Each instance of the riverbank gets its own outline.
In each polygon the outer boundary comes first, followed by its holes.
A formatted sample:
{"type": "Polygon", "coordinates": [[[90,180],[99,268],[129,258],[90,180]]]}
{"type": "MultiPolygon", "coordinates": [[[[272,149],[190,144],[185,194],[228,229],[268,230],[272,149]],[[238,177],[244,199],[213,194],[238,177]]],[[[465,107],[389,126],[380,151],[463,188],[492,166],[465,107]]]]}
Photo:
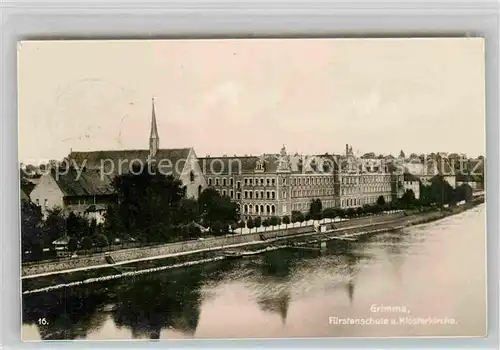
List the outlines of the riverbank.
{"type": "Polygon", "coordinates": [[[66,270],[58,270],[35,275],[24,276],[22,285],[23,294],[29,294],[56,289],[91,283],[100,282],[125,277],[216,261],[224,259],[224,252],[230,249],[244,249],[248,251],[262,250],[269,246],[271,251],[293,245],[297,246],[313,242],[336,240],[340,237],[351,239],[358,239],[362,237],[438,220],[442,218],[462,212],[483,202],[478,202],[442,211],[435,211],[409,214],[401,213],[384,216],[383,220],[379,218],[360,218],[340,223],[335,231],[324,233],[316,233],[312,228],[302,227],[306,232],[284,235],[278,232],[267,232],[269,238],[265,241],[258,240],[242,242],[194,251],[185,251],[163,256],[145,257],[133,260],[118,261],[116,265],[104,264],[66,270]]]}

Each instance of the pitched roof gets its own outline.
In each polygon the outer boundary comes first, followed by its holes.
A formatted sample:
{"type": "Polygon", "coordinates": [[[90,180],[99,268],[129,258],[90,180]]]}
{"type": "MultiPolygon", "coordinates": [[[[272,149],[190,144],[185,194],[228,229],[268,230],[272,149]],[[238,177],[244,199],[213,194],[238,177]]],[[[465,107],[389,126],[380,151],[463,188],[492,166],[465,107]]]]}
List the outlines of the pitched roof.
{"type": "Polygon", "coordinates": [[[77,170],[72,168],[65,173],[61,170],[57,175],[54,169],[50,173],[65,196],[82,196],[105,195],[111,195],[115,192],[112,186],[112,176],[101,173],[99,169],[86,169],[79,174],[77,170]]]}
{"type": "Polygon", "coordinates": [[[231,174],[250,173],[255,171],[257,162],[260,158],[256,156],[240,156],[228,157],[224,156],[222,157],[210,157],[198,158],[199,164],[202,170],[205,175],[226,175],[231,174]]]}
{"type": "MultiPolygon", "coordinates": [[[[264,161],[264,173],[276,173],[278,169],[280,154],[265,154],[259,157],[257,156],[211,157],[199,158],[199,163],[203,173],[206,175],[222,175],[248,173],[260,173],[256,169],[257,163],[260,159],[264,161]]],[[[336,163],[335,159],[333,155],[296,155],[287,155],[291,173],[326,173],[331,172],[336,163]]]]}
{"type": "MultiPolygon", "coordinates": [[[[108,151],[72,152],[68,157],[73,161],[75,161],[78,167],[84,167],[88,169],[103,169],[108,173],[113,172],[114,174],[127,173],[134,164],[146,164],[149,157],[149,150],[111,150],[108,151]]],[[[178,149],[159,149],[153,158],[156,164],[161,165],[165,172],[170,172],[177,178],[183,169],[189,154],[192,148],[180,148],[178,149]]]]}

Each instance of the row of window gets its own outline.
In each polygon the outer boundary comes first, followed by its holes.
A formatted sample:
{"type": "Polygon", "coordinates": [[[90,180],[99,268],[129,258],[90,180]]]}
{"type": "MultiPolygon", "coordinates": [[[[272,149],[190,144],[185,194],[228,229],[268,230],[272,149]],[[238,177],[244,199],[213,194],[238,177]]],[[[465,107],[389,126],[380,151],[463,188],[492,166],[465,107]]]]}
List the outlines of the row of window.
{"type": "Polygon", "coordinates": [[[328,177],[324,176],[320,177],[308,176],[310,177],[292,177],[291,180],[291,185],[324,185],[331,184],[335,183],[333,177],[328,177]]]}
{"type": "Polygon", "coordinates": [[[276,210],[275,205],[265,204],[267,205],[259,204],[254,205],[250,204],[244,204],[243,207],[243,213],[246,214],[265,214],[272,215],[276,213],[276,210]]]}
{"type": "Polygon", "coordinates": [[[346,177],[342,177],[341,182],[343,184],[366,184],[375,183],[390,182],[391,180],[391,176],[389,175],[378,175],[374,176],[366,176],[346,177]]]}
{"type": "Polygon", "coordinates": [[[371,193],[390,192],[391,190],[391,186],[389,185],[380,185],[378,186],[367,186],[353,187],[345,188],[341,189],[341,195],[346,195],[360,193],[371,193]]]}
{"type": "MultiPolygon", "coordinates": [[[[276,178],[244,178],[243,181],[244,186],[276,186],[277,180],[276,178]]],[[[215,185],[216,186],[233,186],[235,180],[231,177],[227,178],[226,177],[218,178],[219,177],[214,178],[208,177],[207,182],[209,186],[215,185]]],[[[241,188],[241,181],[236,181],[237,188],[241,188]]],[[[286,180],[287,179],[283,178],[282,185],[286,185],[286,180]]]]}
{"type": "MultiPolygon", "coordinates": [[[[244,191],[244,199],[276,199],[276,192],[274,191],[244,191]],[[265,193],[265,198],[264,196],[265,193]]],[[[286,193],[287,192],[283,191],[282,197],[286,199],[286,193]]]]}
{"type": "Polygon", "coordinates": [[[322,189],[302,190],[293,190],[292,193],[292,197],[299,197],[322,196],[332,195],[335,193],[334,192],[333,188],[322,188],[322,189]]]}

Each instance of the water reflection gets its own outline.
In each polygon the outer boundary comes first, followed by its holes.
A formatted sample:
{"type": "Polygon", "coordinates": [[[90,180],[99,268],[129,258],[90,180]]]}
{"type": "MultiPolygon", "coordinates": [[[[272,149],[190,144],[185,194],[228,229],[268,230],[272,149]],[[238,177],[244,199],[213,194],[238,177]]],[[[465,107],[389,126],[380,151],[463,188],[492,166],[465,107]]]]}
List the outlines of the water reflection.
{"type": "Polygon", "coordinates": [[[131,338],[144,339],[244,337],[357,336],[443,335],[480,334],[485,327],[484,242],[480,238],[484,231],[484,207],[435,223],[366,238],[361,242],[339,241],[329,242],[327,251],[282,250],[237,261],[225,261],[102,283],[48,293],[30,295],[23,298],[24,339],[116,339],[131,338]],[[400,304],[410,307],[413,313],[422,317],[437,314],[461,318],[460,326],[432,327],[366,327],[330,326],[327,321],[331,315],[355,317],[370,317],[369,308],[374,303],[387,305],[400,304]],[[40,318],[46,318],[48,325],[39,324],[40,318]]]}

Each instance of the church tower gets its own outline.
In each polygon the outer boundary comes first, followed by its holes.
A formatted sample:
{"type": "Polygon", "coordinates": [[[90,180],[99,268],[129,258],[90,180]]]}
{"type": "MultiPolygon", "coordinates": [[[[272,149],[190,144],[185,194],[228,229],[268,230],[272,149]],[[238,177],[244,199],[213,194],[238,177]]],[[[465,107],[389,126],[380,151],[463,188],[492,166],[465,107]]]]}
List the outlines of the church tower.
{"type": "Polygon", "coordinates": [[[149,155],[150,157],[154,157],[159,149],[159,135],[158,135],[156,119],[155,112],[154,97],[152,100],[152,113],[151,126],[151,130],[149,142],[149,155]]]}

